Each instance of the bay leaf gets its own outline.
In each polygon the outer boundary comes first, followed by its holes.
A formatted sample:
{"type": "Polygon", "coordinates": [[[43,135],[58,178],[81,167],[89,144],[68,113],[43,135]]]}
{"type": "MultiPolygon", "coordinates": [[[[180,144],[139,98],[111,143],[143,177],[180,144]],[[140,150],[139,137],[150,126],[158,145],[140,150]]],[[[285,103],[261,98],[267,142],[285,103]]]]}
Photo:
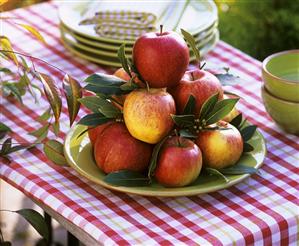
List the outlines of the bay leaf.
{"type": "Polygon", "coordinates": [[[43,216],[36,211],[32,209],[23,209],[15,211],[15,212],[22,216],[27,222],[31,224],[36,231],[47,241],[49,240],[49,232],[48,227],[45,220],[43,216]]]}
{"type": "Polygon", "coordinates": [[[185,106],[182,114],[185,115],[193,114],[195,109],[196,101],[195,97],[191,94],[189,97],[187,102],[185,106]]]}
{"type": "Polygon", "coordinates": [[[102,114],[100,113],[93,113],[95,114],[91,114],[85,115],[83,118],[82,117],[78,123],[79,124],[87,126],[95,126],[103,124],[111,120],[112,119],[108,118],[102,114]]]}
{"type": "Polygon", "coordinates": [[[54,80],[49,76],[45,74],[41,73],[38,73],[39,78],[43,85],[46,96],[54,114],[55,120],[56,122],[60,120],[59,119],[61,112],[62,102],[59,90],[55,84],[54,80]]]}
{"type": "Polygon", "coordinates": [[[190,115],[171,115],[172,118],[176,125],[183,128],[188,127],[186,128],[191,127],[193,127],[194,126],[195,116],[192,114],[188,114],[190,115]]]}
{"type": "Polygon", "coordinates": [[[232,99],[225,99],[217,102],[215,106],[212,111],[206,117],[206,125],[210,125],[215,123],[224,118],[227,114],[231,112],[231,111],[239,100],[239,98],[234,98],[232,99]]]}
{"type": "Polygon", "coordinates": [[[219,169],[219,173],[220,172],[225,175],[234,175],[249,174],[253,174],[258,172],[258,170],[256,168],[242,165],[238,164],[223,169],[219,169]]]}
{"type": "Polygon", "coordinates": [[[43,150],[48,159],[52,161],[54,163],[60,166],[68,166],[67,162],[64,156],[63,148],[63,144],[59,142],[56,140],[48,140],[44,145],[43,150]]]}
{"type": "Polygon", "coordinates": [[[149,178],[145,176],[138,172],[126,170],[123,170],[119,171],[110,173],[104,177],[104,181],[112,185],[117,186],[133,187],[148,186],[149,184],[149,178]]]}
{"type": "Polygon", "coordinates": [[[70,125],[71,126],[75,120],[80,108],[80,104],[78,100],[78,99],[82,98],[82,92],[81,87],[78,81],[69,75],[67,73],[64,77],[63,82],[63,88],[65,96],[67,101],[69,117],[70,125]]]}

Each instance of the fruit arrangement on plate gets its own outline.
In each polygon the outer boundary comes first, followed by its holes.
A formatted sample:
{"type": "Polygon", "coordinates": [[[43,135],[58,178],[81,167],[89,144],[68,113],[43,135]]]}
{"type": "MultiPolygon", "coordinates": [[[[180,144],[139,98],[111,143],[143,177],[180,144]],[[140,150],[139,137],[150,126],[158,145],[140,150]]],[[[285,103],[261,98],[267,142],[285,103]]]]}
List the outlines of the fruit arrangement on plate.
{"type": "Polygon", "coordinates": [[[240,98],[236,95],[225,91],[220,80],[225,79],[234,79],[230,73],[214,75],[200,67],[199,54],[192,37],[188,32],[182,30],[183,37],[176,32],[163,32],[162,27],[159,33],[146,33],[137,39],[133,48],[133,61],[127,59],[125,55],[125,45],[121,46],[117,53],[123,66],[112,75],[96,73],[90,76],[84,81],[88,84],[83,88],[91,93],[78,101],[91,111],[77,123],[88,127],[78,137],[87,131],[92,149],[94,160],[99,169],[105,173],[104,182],[113,186],[124,186],[131,187],[150,186],[154,183],[167,187],[183,187],[191,185],[202,176],[215,175],[227,182],[227,175],[251,174],[256,172],[258,168],[239,164],[241,156],[255,149],[249,142],[252,136],[256,135],[256,126],[249,125],[235,107],[240,98]],[[189,56],[189,46],[198,59],[198,67],[188,70],[189,56]]]}

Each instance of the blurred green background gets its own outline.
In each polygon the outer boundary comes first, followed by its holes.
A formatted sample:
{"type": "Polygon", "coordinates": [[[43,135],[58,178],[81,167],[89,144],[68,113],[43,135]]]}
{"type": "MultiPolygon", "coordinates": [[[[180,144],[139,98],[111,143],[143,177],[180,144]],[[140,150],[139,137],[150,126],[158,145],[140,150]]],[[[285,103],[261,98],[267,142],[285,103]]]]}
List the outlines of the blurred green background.
{"type": "MultiPolygon", "coordinates": [[[[219,24],[221,39],[259,60],[262,60],[269,55],[279,51],[299,48],[299,0],[215,0],[219,10],[219,15],[220,19],[219,24]]],[[[16,7],[20,7],[43,1],[44,0],[8,0],[4,7],[5,10],[11,9],[16,7]]]]}

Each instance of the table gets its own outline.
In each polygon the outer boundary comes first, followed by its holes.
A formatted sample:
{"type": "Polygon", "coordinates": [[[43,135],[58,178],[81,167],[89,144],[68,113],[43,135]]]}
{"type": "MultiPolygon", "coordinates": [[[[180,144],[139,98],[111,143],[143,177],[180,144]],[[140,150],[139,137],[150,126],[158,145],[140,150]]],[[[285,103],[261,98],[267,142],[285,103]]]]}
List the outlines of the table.
{"type": "MultiPolygon", "coordinates": [[[[141,244],[146,245],[165,244],[236,245],[280,245],[297,245],[299,225],[298,213],[299,149],[299,137],[284,133],[272,122],[265,110],[260,97],[261,77],[261,63],[220,40],[216,48],[206,56],[206,60],[222,67],[230,67],[244,79],[243,84],[228,88],[242,97],[239,108],[251,123],[258,125],[267,142],[268,153],[259,175],[254,175],[242,182],[228,189],[200,196],[169,198],[145,197],[114,192],[96,185],[82,177],[70,168],[56,166],[46,159],[42,151],[42,146],[38,146],[29,151],[17,152],[12,155],[13,162],[9,165],[1,162],[0,177],[32,199],[87,245],[114,245],[141,244]]],[[[74,56],[65,49],[59,39],[60,34],[58,28],[57,6],[51,2],[9,12],[8,15],[24,19],[28,24],[36,26],[42,33],[49,45],[45,46],[33,39],[27,32],[16,26],[7,25],[2,31],[13,41],[15,49],[41,58],[79,79],[83,79],[89,74],[96,72],[111,72],[111,69],[90,63],[74,56]]],[[[42,98],[39,106],[33,106],[30,97],[24,99],[25,106],[13,103],[5,98],[1,98],[1,120],[15,131],[14,141],[21,142],[33,140],[26,133],[42,126],[34,120],[47,108],[47,103],[42,98]]],[[[62,116],[62,140],[69,129],[64,100],[64,108],[62,116]]],[[[41,65],[41,69],[55,77],[57,81],[61,80],[61,75],[49,67],[41,65]]],[[[84,116],[84,110],[79,114],[84,116]]]]}

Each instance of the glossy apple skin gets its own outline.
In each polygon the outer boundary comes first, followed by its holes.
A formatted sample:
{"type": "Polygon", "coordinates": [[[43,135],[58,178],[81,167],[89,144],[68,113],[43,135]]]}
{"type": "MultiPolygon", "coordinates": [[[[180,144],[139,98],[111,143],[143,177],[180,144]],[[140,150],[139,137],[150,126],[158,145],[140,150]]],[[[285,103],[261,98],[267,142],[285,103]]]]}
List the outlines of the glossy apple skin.
{"type": "Polygon", "coordinates": [[[170,130],[172,130],[174,123],[170,115],[176,113],[175,103],[173,97],[169,93],[162,89],[153,89],[153,88],[148,91],[145,89],[141,89],[135,90],[128,94],[125,101],[123,111],[124,120],[127,127],[131,135],[139,140],[143,141],[147,143],[154,144],[158,143],[161,139],[167,135],[170,130]]]}
{"type": "Polygon", "coordinates": [[[172,137],[165,142],[161,150],[157,164],[157,167],[155,171],[155,177],[159,183],[165,186],[170,187],[180,187],[188,185],[195,181],[199,174],[201,170],[202,166],[202,156],[201,151],[198,146],[191,141],[191,140],[176,136],[172,137]]]}
{"type": "Polygon", "coordinates": [[[218,169],[224,168],[235,164],[240,158],[243,152],[243,142],[242,137],[239,131],[232,125],[226,122],[222,121],[217,124],[223,128],[227,128],[224,130],[204,130],[199,133],[197,138],[195,142],[198,145],[202,152],[203,160],[203,165],[207,167],[218,169]]]}
{"type": "Polygon", "coordinates": [[[97,139],[94,148],[94,157],[97,164],[100,169],[106,173],[114,172],[119,170],[144,171],[148,166],[150,159],[152,151],[152,146],[146,143],[140,141],[132,137],[123,123],[113,123],[106,128],[103,132],[100,138],[97,139]]]}
{"type": "Polygon", "coordinates": [[[183,38],[178,34],[174,32],[167,32],[159,33],[151,32],[143,35],[137,39],[133,47],[133,62],[143,79],[147,81],[150,87],[154,88],[173,87],[178,84],[185,72],[189,63],[189,50],[187,45],[183,38]]]}
{"type": "Polygon", "coordinates": [[[182,113],[185,106],[188,100],[190,95],[192,95],[196,98],[195,114],[198,115],[203,104],[209,97],[219,92],[219,99],[222,99],[223,95],[223,91],[222,86],[218,79],[212,74],[206,71],[198,69],[187,71],[186,72],[180,82],[176,87],[169,90],[169,91],[173,96],[175,100],[178,113],[182,113]]]}
{"type": "Polygon", "coordinates": [[[113,122],[111,121],[108,122],[95,127],[89,127],[88,134],[90,141],[92,146],[94,146],[97,139],[102,133],[107,126],[108,126],[113,122]]]}

